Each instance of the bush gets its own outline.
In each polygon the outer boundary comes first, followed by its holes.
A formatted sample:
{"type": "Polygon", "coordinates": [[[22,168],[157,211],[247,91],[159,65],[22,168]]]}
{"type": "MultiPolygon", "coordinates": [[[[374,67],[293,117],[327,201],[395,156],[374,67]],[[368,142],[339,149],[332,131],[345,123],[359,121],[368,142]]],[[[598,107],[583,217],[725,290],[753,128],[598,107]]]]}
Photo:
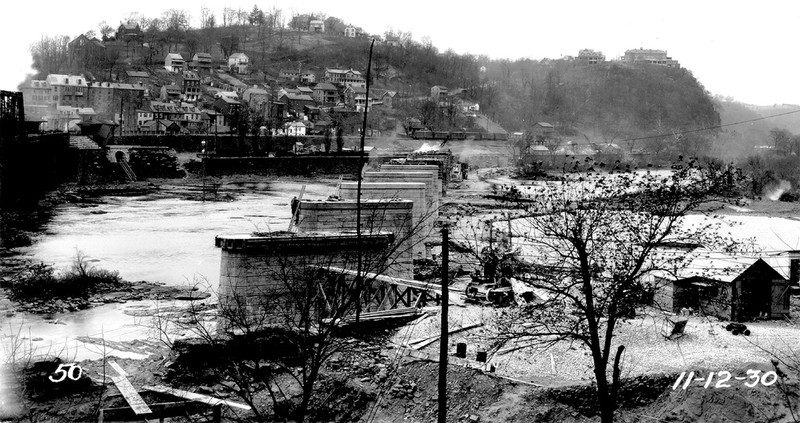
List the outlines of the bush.
{"type": "Polygon", "coordinates": [[[788,191],[784,193],[779,197],[779,201],[784,202],[795,202],[799,200],[800,200],[800,192],[796,191],[788,191]]]}
{"type": "Polygon", "coordinates": [[[95,268],[90,259],[81,252],[78,252],[70,270],[61,274],[57,274],[54,268],[50,265],[43,263],[31,265],[11,282],[8,286],[13,298],[19,299],[72,298],[84,298],[105,288],[111,288],[120,286],[123,282],[118,272],[95,268]]]}

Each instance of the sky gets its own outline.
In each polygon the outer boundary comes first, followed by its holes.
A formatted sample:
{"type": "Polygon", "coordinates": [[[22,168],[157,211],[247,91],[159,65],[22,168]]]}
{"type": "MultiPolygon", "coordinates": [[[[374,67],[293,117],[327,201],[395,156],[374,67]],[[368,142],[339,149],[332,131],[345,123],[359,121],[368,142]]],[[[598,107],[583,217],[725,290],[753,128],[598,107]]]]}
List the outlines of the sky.
{"type": "MultiPolygon", "coordinates": [[[[758,2],[702,0],[643,1],[609,0],[508,1],[427,1],[417,0],[387,1],[273,0],[217,0],[204,3],[216,13],[218,23],[224,6],[252,10],[255,3],[262,9],[281,8],[286,16],[296,13],[321,12],[361,27],[370,34],[382,34],[389,28],[410,32],[417,41],[427,36],[440,51],[451,49],[457,52],[511,59],[527,58],[538,59],[577,55],[580,49],[589,48],[603,52],[609,60],[622,56],[626,50],[640,47],[664,50],[691,72],[710,93],[731,97],[740,102],[759,105],[800,104],[800,54],[788,54],[795,46],[800,26],[800,2],[767,0],[758,2]]],[[[35,2],[7,1],[1,7],[5,21],[0,28],[0,51],[5,62],[0,68],[0,90],[14,90],[31,72],[29,46],[45,35],[66,35],[72,38],[89,30],[98,31],[100,21],[105,21],[115,28],[132,11],[151,17],[159,16],[167,9],[184,9],[193,17],[192,25],[197,27],[203,0],[69,1],[40,0],[35,2]]]]}

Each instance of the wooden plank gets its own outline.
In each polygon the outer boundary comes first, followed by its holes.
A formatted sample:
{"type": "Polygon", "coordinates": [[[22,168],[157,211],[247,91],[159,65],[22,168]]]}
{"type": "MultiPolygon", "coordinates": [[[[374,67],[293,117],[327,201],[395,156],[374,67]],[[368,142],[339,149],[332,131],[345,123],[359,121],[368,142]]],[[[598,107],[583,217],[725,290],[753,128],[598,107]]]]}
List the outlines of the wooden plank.
{"type": "MultiPolygon", "coordinates": [[[[442,336],[439,334],[433,336],[419,340],[408,342],[409,347],[415,350],[418,350],[432,343],[437,341],[442,336]],[[411,345],[415,343],[417,345],[411,345]]],[[[448,334],[452,334],[471,329],[483,326],[483,323],[474,324],[462,327],[449,331],[448,334]]]]}
{"type": "Polygon", "coordinates": [[[223,400],[209,396],[192,392],[181,390],[159,385],[149,385],[147,386],[143,386],[144,389],[165,394],[171,395],[189,400],[203,403],[214,406],[219,404],[231,407],[239,408],[245,410],[251,410],[251,406],[231,401],[223,400]]]}
{"type": "Polygon", "coordinates": [[[120,366],[114,361],[109,360],[108,363],[120,376],[128,376],[127,372],[120,366]]]}
{"type": "Polygon", "coordinates": [[[113,382],[136,415],[151,414],[151,410],[124,375],[111,377],[113,382]]]}

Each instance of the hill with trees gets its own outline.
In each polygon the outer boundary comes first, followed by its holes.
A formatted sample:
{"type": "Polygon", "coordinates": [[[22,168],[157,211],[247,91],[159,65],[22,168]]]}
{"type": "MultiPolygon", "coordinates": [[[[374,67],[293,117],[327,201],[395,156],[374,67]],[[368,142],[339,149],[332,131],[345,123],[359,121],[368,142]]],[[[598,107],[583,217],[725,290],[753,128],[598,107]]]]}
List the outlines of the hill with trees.
{"type": "MultiPolygon", "coordinates": [[[[616,144],[626,151],[661,154],[696,154],[707,149],[716,131],[691,132],[697,128],[715,128],[722,123],[718,106],[688,69],[650,65],[630,65],[613,61],[589,66],[575,59],[543,60],[520,59],[514,61],[438,50],[429,39],[415,40],[410,33],[391,29],[380,35],[360,34],[353,38],[345,37],[343,31],[348,25],[343,19],[323,14],[290,14],[277,8],[249,10],[225,8],[220,17],[204,6],[200,10],[199,28],[190,27],[190,12],[171,8],[155,19],[133,12],[126,20],[142,29],[137,39],[128,38],[102,21],[97,27],[107,47],[103,55],[81,63],[69,63],[67,41],[73,37],[45,37],[31,49],[34,67],[41,78],[49,73],[87,72],[98,80],[120,79],[126,69],[159,68],[166,53],[179,52],[190,58],[195,52],[208,52],[218,64],[234,52],[245,52],[251,59],[252,74],[242,79],[247,83],[274,83],[282,69],[303,70],[321,75],[325,68],[351,68],[365,73],[371,39],[376,39],[372,68],[373,87],[396,91],[400,98],[419,100],[405,103],[405,117],[421,117],[431,86],[442,85],[464,100],[478,103],[482,112],[510,131],[529,131],[537,121],[553,123],[558,137],[576,142],[616,144]],[[311,20],[325,21],[324,32],[310,31],[311,20]]],[[[95,31],[90,29],[85,35],[95,37],[95,31]]]]}

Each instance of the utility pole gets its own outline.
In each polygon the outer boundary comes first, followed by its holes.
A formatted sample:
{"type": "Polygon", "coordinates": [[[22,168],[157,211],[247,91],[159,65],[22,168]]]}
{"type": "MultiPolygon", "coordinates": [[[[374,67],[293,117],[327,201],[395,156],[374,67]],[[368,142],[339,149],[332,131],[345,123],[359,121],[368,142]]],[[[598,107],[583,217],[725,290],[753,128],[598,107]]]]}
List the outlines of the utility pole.
{"type": "MultiPolygon", "coordinates": [[[[361,298],[363,286],[362,277],[362,245],[361,240],[362,236],[361,229],[361,199],[362,171],[365,161],[364,153],[365,141],[365,132],[367,123],[368,101],[364,109],[364,114],[360,142],[360,148],[357,174],[357,219],[356,226],[358,251],[357,256],[356,294],[356,323],[360,321],[361,307],[361,298]]],[[[374,43],[373,38],[370,47],[368,62],[366,87],[367,93],[367,99],[369,96],[371,62],[374,43]]]]}
{"type": "Polygon", "coordinates": [[[438,392],[438,423],[446,423],[447,411],[447,371],[449,336],[448,317],[449,289],[449,278],[448,274],[449,270],[449,229],[446,225],[442,230],[442,255],[441,296],[441,329],[440,346],[439,369],[438,392]]]}

